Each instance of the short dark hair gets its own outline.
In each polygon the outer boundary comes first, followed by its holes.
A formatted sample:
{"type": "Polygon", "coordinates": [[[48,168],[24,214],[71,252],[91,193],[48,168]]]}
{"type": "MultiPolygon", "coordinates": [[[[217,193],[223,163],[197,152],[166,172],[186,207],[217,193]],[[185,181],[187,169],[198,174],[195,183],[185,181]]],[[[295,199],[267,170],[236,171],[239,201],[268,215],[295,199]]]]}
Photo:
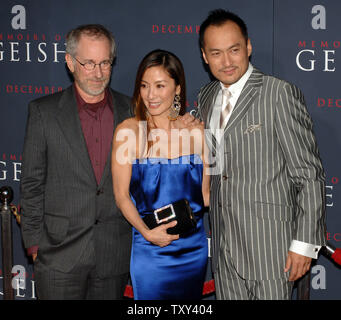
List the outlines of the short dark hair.
{"type": "Polygon", "coordinates": [[[218,9],[211,11],[208,16],[203,22],[200,27],[199,36],[199,40],[200,48],[204,48],[204,34],[207,28],[212,25],[215,26],[220,26],[224,24],[229,21],[236,23],[239,27],[246,41],[248,40],[248,32],[247,27],[244,21],[237,15],[229,11],[222,9],[218,9]]]}

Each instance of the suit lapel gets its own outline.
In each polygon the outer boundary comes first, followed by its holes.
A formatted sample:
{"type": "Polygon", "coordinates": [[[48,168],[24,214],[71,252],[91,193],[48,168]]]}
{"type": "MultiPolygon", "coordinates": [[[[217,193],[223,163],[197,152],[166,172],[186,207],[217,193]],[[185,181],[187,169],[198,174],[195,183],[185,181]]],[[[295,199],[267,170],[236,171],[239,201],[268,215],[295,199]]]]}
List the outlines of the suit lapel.
{"type": "MultiPolygon", "coordinates": [[[[110,173],[111,176],[111,158],[112,146],[112,142],[111,144],[110,149],[105,165],[99,186],[100,187],[103,185],[105,180],[110,173]]],[[[112,134],[114,134],[114,132],[117,126],[119,119],[116,118],[118,117],[117,110],[118,108],[114,107],[117,106],[117,101],[111,89],[109,89],[109,91],[111,95],[112,106],[112,110],[114,117],[114,128],[112,134]]]]}
{"type": "MultiPolygon", "coordinates": [[[[118,113],[119,108],[118,106],[120,102],[119,101],[116,97],[113,91],[109,88],[109,91],[111,95],[112,101],[113,112],[114,124],[112,136],[117,126],[123,119],[121,119],[121,114],[118,113]]],[[[111,180],[111,160],[112,148],[112,144],[111,144],[110,150],[108,155],[99,186],[100,188],[104,183],[104,182],[109,175],[111,180]]]]}
{"type": "Polygon", "coordinates": [[[213,110],[214,102],[219,90],[220,86],[219,81],[213,81],[206,89],[205,87],[205,92],[202,93],[200,97],[201,105],[200,107],[202,115],[202,118],[205,123],[205,129],[209,129],[210,127],[210,123],[211,117],[213,110]]]}
{"type": "Polygon", "coordinates": [[[208,144],[208,147],[212,150],[212,154],[215,155],[216,153],[216,148],[217,142],[215,136],[211,133],[210,128],[210,123],[211,117],[213,110],[214,103],[220,87],[219,81],[215,81],[210,84],[202,94],[200,97],[200,101],[201,103],[200,108],[202,116],[202,118],[205,123],[205,129],[209,129],[205,132],[206,136],[206,140],[208,144]]]}
{"type": "Polygon", "coordinates": [[[111,161],[112,145],[111,145],[109,153],[107,157],[106,163],[104,168],[102,176],[100,181],[99,186],[100,188],[103,185],[105,180],[110,173],[111,175],[111,161]]]}
{"type": "Polygon", "coordinates": [[[246,83],[243,89],[233,110],[230,118],[224,130],[224,135],[228,135],[236,125],[243,117],[254,101],[259,94],[259,90],[262,84],[263,80],[263,74],[255,68],[254,69],[246,83]]]}
{"type": "Polygon", "coordinates": [[[89,174],[91,179],[96,180],[94,173],[84,137],[82,130],[77,108],[77,104],[74,92],[73,86],[70,86],[65,92],[59,103],[59,112],[56,116],[61,129],[67,141],[71,147],[75,154],[79,159],[85,170],[89,174]]]}

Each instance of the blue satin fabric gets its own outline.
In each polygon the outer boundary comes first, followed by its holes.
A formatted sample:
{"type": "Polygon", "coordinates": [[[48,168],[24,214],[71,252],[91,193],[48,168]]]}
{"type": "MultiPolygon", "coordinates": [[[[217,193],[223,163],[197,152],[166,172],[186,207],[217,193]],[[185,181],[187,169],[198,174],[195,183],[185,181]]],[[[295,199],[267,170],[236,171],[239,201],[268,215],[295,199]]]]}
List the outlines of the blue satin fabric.
{"type": "Polygon", "coordinates": [[[132,166],[132,174],[130,186],[130,195],[142,218],[148,214],[153,214],[154,210],[184,198],[188,200],[197,220],[197,229],[192,233],[174,241],[168,246],[161,248],[145,240],[137,230],[133,227],[133,239],[130,270],[135,300],[193,299],[201,299],[203,286],[205,278],[208,253],[207,240],[203,222],[203,209],[202,186],[203,163],[198,155],[194,154],[172,159],[158,158],[138,159],[132,166]]]}

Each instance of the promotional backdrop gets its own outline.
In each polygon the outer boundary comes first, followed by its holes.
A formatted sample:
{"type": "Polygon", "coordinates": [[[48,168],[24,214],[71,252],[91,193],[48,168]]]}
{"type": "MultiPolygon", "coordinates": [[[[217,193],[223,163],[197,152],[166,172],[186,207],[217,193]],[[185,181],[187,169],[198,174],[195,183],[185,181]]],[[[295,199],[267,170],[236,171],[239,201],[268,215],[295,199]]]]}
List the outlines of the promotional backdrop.
{"type": "MultiPolygon", "coordinates": [[[[336,247],[341,247],[341,218],[339,214],[341,197],[339,182],[341,175],[339,162],[341,142],[341,94],[339,88],[341,72],[341,55],[340,20],[341,2],[333,0],[288,0],[284,1],[278,0],[171,0],[99,0],[95,1],[65,0],[54,1],[32,0],[2,0],[0,10],[0,106],[1,110],[0,137],[0,186],[10,185],[16,194],[13,203],[17,205],[20,198],[19,187],[21,170],[22,152],[28,105],[30,100],[59,91],[69,86],[72,80],[69,75],[65,63],[65,36],[69,30],[81,24],[100,23],[113,32],[118,45],[117,58],[114,64],[111,87],[131,97],[138,65],[143,57],[152,50],[159,48],[174,52],[182,61],[186,72],[188,111],[197,107],[197,94],[200,88],[210,81],[210,75],[202,60],[198,42],[199,26],[211,10],[221,8],[230,10],[241,16],[247,24],[253,48],[251,62],[260,70],[296,84],[304,93],[309,111],[312,117],[322,160],[326,172],[327,222],[327,240],[336,247]]],[[[341,269],[321,255],[311,269],[311,299],[341,299],[341,269]]],[[[15,299],[36,299],[32,263],[25,253],[22,243],[20,229],[13,218],[14,261],[13,266],[15,299]]],[[[2,299],[2,264],[0,256],[0,299],[2,299]]],[[[214,299],[213,292],[204,299],[214,299]]],[[[207,280],[213,279],[208,269],[207,280]]]]}

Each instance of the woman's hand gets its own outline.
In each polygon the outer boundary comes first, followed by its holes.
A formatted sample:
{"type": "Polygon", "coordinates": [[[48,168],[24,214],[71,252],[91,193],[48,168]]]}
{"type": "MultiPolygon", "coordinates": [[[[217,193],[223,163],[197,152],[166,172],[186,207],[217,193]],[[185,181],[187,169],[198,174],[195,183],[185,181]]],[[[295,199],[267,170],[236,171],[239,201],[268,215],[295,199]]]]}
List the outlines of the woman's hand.
{"type": "Polygon", "coordinates": [[[146,240],[160,247],[164,247],[168,245],[173,241],[179,239],[179,235],[172,235],[167,233],[167,229],[173,227],[177,224],[177,221],[173,221],[166,224],[163,224],[153,229],[149,230],[144,234],[143,235],[146,240]]]}

